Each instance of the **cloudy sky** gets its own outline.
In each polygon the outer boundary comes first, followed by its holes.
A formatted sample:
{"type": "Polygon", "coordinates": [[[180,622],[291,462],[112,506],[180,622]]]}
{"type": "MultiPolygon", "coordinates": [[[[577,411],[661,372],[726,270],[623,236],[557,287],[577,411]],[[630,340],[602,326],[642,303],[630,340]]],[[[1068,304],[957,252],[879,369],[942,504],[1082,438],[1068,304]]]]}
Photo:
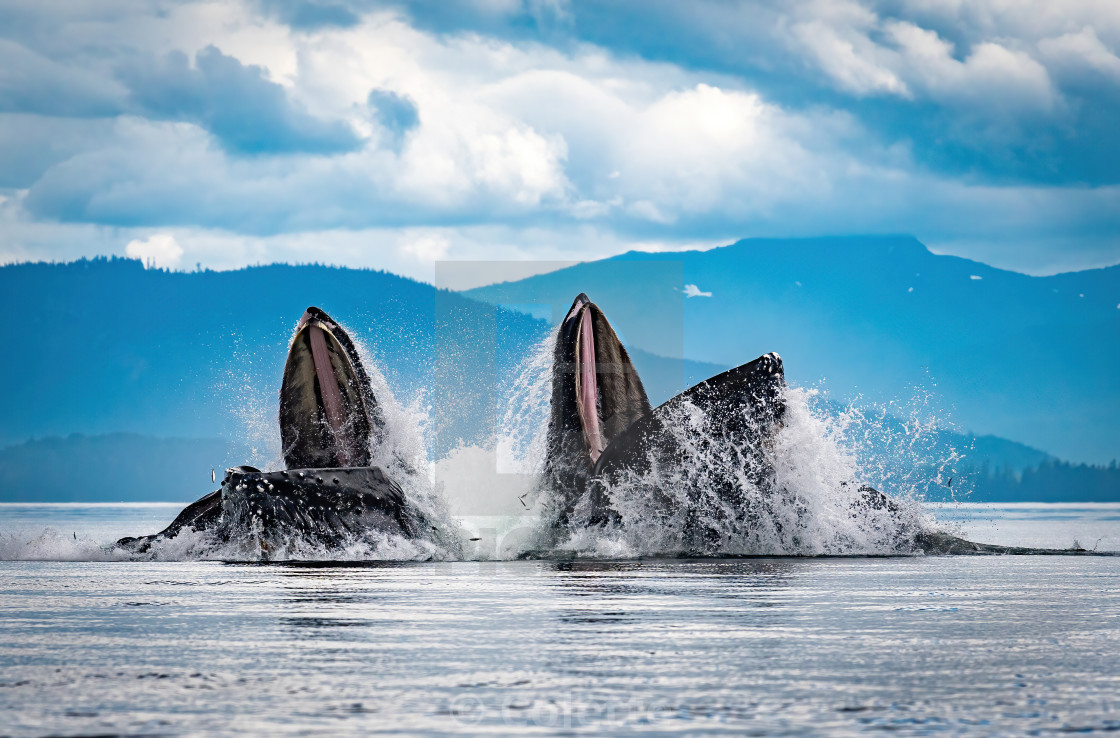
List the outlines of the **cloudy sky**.
{"type": "Polygon", "coordinates": [[[436,259],[558,260],[598,258],[630,249],[704,248],[744,237],[877,233],[913,233],[935,250],[1041,275],[1120,262],[1120,6],[1115,0],[809,0],[804,2],[507,0],[380,2],[373,0],[251,0],[213,3],[166,0],[0,0],[0,262],[130,253],[175,268],[225,268],[270,261],[322,262],[382,268],[431,281],[436,259]]]}

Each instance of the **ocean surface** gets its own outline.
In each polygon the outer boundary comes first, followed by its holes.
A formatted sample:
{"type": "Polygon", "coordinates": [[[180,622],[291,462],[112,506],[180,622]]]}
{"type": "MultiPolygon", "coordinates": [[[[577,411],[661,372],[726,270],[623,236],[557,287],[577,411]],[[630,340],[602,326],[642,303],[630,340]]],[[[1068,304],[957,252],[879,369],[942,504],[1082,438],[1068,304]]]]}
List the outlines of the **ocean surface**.
{"type": "MultiPolygon", "coordinates": [[[[8,505],[0,507],[0,735],[405,734],[846,734],[877,730],[900,734],[1047,734],[1120,730],[1120,557],[1010,556],[957,557],[682,559],[235,564],[218,561],[115,561],[101,546],[122,535],[156,531],[174,517],[179,505],[8,505]]],[[[972,505],[931,506],[931,514],[968,538],[992,543],[1120,551],[1120,505],[972,505]]],[[[484,535],[513,525],[482,518],[465,522],[481,550],[495,544],[484,535]]]]}

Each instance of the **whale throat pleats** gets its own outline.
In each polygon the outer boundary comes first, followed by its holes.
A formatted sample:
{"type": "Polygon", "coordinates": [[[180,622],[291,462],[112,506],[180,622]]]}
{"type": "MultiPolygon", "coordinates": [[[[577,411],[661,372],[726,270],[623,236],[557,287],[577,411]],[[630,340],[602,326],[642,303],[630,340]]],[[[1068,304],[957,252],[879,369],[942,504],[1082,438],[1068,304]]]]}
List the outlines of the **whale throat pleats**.
{"type": "Polygon", "coordinates": [[[612,440],[635,421],[649,415],[651,408],[648,398],[629,355],[602,312],[584,293],[577,297],[559,329],[554,350],[554,365],[545,482],[551,488],[565,494],[569,491],[582,489],[597,460],[609,447],[612,440]]]}
{"type": "MultiPolygon", "coordinates": [[[[580,327],[590,324],[594,338],[591,362],[594,368],[595,391],[597,395],[597,417],[600,452],[607,447],[614,438],[633,423],[651,412],[651,406],[638,374],[625,348],[601,310],[589,300],[581,312],[580,327]]],[[[587,437],[591,439],[591,433],[587,432],[587,437]]]]}
{"type": "Polygon", "coordinates": [[[280,400],[281,440],[287,468],[350,467],[370,465],[370,444],[374,433],[381,430],[380,414],[365,370],[349,337],[326,313],[310,307],[301,320],[293,337],[285,367],[280,400]]]}
{"type": "Polygon", "coordinates": [[[316,375],[317,385],[325,416],[332,434],[336,442],[339,466],[350,466],[353,441],[343,406],[343,402],[338,382],[335,375],[335,367],[327,345],[325,332],[317,325],[309,325],[307,329],[316,375]]]}

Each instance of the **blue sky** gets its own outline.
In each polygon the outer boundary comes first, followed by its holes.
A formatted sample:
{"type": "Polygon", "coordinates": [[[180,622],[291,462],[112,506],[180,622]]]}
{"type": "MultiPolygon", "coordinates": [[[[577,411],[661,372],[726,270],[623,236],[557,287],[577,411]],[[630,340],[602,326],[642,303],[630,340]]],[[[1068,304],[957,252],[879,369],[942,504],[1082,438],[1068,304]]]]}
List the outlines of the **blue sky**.
{"type": "Polygon", "coordinates": [[[878,233],[911,233],[934,249],[1029,273],[1043,274],[1120,263],[1120,3],[1085,0],[932,0],[898,1],[810,0],[804,2],[504,0],[385,2],[369,0],[250,0],[239,2],[4,0],[0,4],[0,262],[129,253],[175,268],[225,268],[270,261],[315,261],[382,268],[431,281],[435,260],[583,260],[636,249],[704,248],[746,237],[878,233]]]}

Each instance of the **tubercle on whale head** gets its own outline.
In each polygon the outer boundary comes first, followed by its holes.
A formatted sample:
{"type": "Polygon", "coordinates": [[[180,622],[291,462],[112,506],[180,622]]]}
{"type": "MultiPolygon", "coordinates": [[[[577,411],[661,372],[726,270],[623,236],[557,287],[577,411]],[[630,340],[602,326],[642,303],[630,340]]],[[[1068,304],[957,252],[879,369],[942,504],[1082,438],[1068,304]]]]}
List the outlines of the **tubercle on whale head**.
{"type": "Polygon", "coordinates": [[[301,316],[291,340],[281,389],[279,416],[283,451],[287,468],[366,466],[371,462],[370,443],[380,437],[383,425],[377,401],[368,376],[355,346],[346,331],[323,310],[311,305],[301,316]]]}
{"type": "Polygon", "coordinates": [[[258,475],[262,474],[261,470],[255,467],[247,465],[241,465],[239,466],[227,468],[223,480],[223,485],[230,483],[234,478],[241,478],[255,474],[258,475]]]}

